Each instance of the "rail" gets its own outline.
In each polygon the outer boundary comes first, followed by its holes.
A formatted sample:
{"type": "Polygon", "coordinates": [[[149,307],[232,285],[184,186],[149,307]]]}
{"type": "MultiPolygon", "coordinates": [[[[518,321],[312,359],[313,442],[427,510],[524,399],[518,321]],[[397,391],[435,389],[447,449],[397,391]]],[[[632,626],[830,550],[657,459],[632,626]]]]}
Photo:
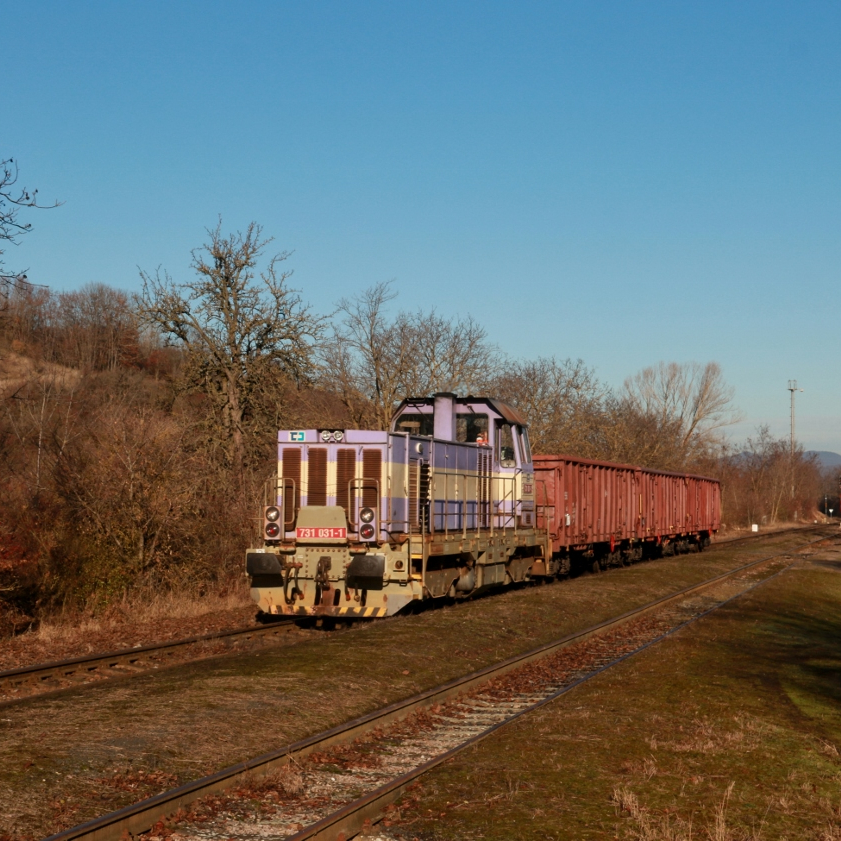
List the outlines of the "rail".
{"type": "MultiPolygon", "coordinates": [[[[131,676],[119,671],[126,668],[134,670],[147,665],[151,668],[160,665],[159,661],[172,658],[179,650],[203,643],[220,641],[229,642],[276,637],[294,621],[293,617],[277,619],[265,627],[250,627],[195,636],[158,644],[154,644],[32,665],[0,672],[0,691],[5,692],[18,688],[47,686],[49,681],[60,680],[75,680],[93,677],[100,678],[104,675],[124,677],[131,676]]],[[[29,695],[0,701],[0,706],[17,702],[33,696],[29,695]]],[[[77,683],[71,687],[53,688],[48,689],[49,694],[65,691],[69,688],[77,688],[77,683]]],[[[40,692],[40,697],[47,693],[40,692]]]]}

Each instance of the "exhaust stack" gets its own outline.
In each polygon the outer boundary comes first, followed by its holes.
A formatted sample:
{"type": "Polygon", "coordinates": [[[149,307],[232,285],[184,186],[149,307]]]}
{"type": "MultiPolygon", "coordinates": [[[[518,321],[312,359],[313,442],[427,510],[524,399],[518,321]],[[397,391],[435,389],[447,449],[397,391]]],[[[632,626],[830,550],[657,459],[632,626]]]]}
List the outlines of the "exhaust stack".
{"type": "Polygon", "coordinates": [[[456,416],[455,407],[456,395],[448,392],[441,392],[434,395],[434,438],[445,441],[456,441],[456,416]]]}

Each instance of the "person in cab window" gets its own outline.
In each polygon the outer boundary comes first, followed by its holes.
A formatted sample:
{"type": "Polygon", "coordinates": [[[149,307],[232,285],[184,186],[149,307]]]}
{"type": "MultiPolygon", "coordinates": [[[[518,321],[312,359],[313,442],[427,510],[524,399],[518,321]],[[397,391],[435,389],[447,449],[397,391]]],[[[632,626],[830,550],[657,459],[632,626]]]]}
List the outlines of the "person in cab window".
{"type": "Polygon", "coordinates": [[[476,444],[480,446],[488,446],[488,434],[484,431],[480,431],[477,436],[476,440],[476,444]]]}

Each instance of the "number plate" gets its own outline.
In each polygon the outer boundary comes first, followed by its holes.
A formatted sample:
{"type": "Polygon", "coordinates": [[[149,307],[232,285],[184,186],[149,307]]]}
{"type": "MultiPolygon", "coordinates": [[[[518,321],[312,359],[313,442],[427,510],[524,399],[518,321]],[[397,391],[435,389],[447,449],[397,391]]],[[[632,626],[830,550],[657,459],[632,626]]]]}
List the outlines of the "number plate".
{"type": "Polygon", "coordinates": [[[347,539],[347,528],[296,528],[296,537],[299,539],[347,539]]]}

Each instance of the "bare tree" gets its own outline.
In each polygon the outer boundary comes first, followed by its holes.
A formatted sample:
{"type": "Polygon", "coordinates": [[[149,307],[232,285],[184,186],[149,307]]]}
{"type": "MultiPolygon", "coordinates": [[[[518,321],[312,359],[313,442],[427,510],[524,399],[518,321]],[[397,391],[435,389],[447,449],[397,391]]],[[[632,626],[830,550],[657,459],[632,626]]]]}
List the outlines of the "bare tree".
{"type": "Polygon", "coordinates": [[[693,452],[715,442],[719,430],[740,420],[739,414],[732,404],[734,389],[725,383],[719,363],[710,362],[703,366],[696,362],[682,364],[661,362],[656,366],[646,368],[625,381],[623,397],[629,410],[654,420],[661,429],[672,429],[684,459],[693,452]]]}
{"type": "Polygon", "coordinates": [[[188,431],[174,419],[147,405],[137,405],[133,399],[118,396],[82,420],[70,446],[63,447],[57,462],[56,476],[59,493],[80,523],[115,554],[117,561],[128,565],[122,578],[128,583],[171,561],[171,544],[176,534],[189,530],[189,523],[197,519],[195,505],[198,493],[194,455],[183,444],[188,431]]]}
{"type": "Polygon", "coordinates": [[[48,205],[38,204],[38,190],[29,191],[17,185],[19,175],[17,163],[12,157],[0,161],[0,291],[7,293],[9,289],[28,283],[25,270],[8,271],[4,266],[5,247],[9,244],[16,244],[21,236],[31,231],[31,223],[25,223],[19,220],[19,210],[26,208],[39,208],[44,209],[59,206],[58,202],[48,205]]]}
{"type": "Polygon", "coordinates": [[[13,351],[26,351],[28,355],[35,355],[36,345],[39,350],[47,334],[53,301],[53,297],[48,289],[27,283],[22,283],[0,291],[0,299],[3,299],[3,317],[0,321],[0,335],[11,344],[13,351]]]}
{"type": "Polygon", "coordinates": [[[529,423],[529,435],[535,453],[566,453],[592,457],[602,456],[599,446],[598,430],[603,422],[603,403],[608,394],[607,388],[598,381],[593,370],[586,367],[582,360],[562,360],[541,357],[536,360],[509,362],[504,365],[504,372],[497,376],[489,387],[489,392],[522,411],[529,423]]]}
{"type": "Polygon", "coordinates": [[[386,429],[395,403],[401,393],[401,378],[408,364],[411,351],[410,342],[388,318],[387,306],[396,296],[389,282],[380,282],[353,298],[340,300],[338,306],[343,322],[334,325],[333,335],[324,347],[323,378],[326,385],[340,394],[353,424],[360,426],[372,425],[378,429],[386,429]]]}
{"type": "Polygon", "coordinates": [[[188,354],[187,375],[191,385],[204,393],[212,402],[235,476],[241,481],[246,460],[245,430],[254,410],[255,397],[266,378],[281,377],[305,380],[312,369],[313,344],[322,333],[323,320],[313,314],[297,292],[286,285],[291,272],[280,272],[279,267],[289,256],[287,251],[273,256],[256,281],[255,272],[258,261],[271,239],[262,239],[262,227],[252,222],[245,232],[223,237],[220,222],[214,230],[208,229],[209,243],[193,252],[191,265],[198,278],[178,284],[159,269],[153,276],[141,270],[144,287],[138,306],[143,320],[183,346],[188,354]]]}
{"type": "Polygon", "coordinates": [[[781,520],[813,516],[823,486],[821,472],[814,455],[807,455],[801,445],[796,445],[792,454],[788,437],[776,438],[772,436],[767,426],[760,426],[754,436],[719,461],[719,472],[722,479],[723,503],[728,520],[746,525],[752,523],[772,523],[781,520]]]}
{"type": "Polygon", "coordinates": [[[61,293],[57,297],[53,322],[54,339],[56,350],[56,361],[87,371],[94,370],[112,370],[135,361],[139,351],[140,337],[136,314],[130,305],[129,296],[125,293],[102,284],[88,284],[78,291],[61,293]]]}
{"type": "Polygon", "coordinates": [[[399,312],[391,318],[387,305],[397,297],[389,282],[380,282],[353,298],[341,300],[337,306],[342,320],[335,325],[332,338],[325,346],[323,369],[324,384],[339,394],[352,421],[357,424],[370,424],[379,429],[387,428],[396,404],[405,397],[426,395],[438,391],[469,392],[480,387],[496,370],[498,353],[487,341],[487,332],[470,317],[448,319],[433,311],[399,312]]]}
{"type": "Polygon", "coordinates": [[[602,407],[603,413],[595,438],[597,443],[594,448],[600,458],[610,461],[641,465],[649,468],[667,470],[684,470],[689,468],[682,445],[682,429],[679,421],[671,417],[641,412],[633,402],[619,395],[611,394],[604,401],[602,407]]]}

